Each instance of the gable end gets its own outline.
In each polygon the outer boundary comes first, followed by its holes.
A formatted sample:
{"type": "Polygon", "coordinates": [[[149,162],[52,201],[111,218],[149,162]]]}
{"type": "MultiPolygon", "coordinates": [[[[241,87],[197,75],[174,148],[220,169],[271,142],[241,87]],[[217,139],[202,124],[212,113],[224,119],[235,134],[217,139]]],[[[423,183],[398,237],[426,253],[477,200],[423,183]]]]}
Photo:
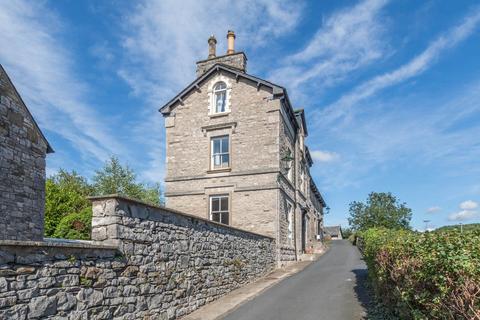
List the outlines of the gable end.
{"type": "MultiPolygon", "coordinates": [[[[25,109],[25,113],[29,118],[30,122],[33,124],[33,128],[41,139],[45,142],[47,148],[46,153],[53,153],[54,151],[46,138],[40,129],[33,116],[24,102],[13,83],[9,77],[7,73],[0,63],[0,95],[4,95],[14,99],[21,106],[25,109]]],[[[18,116],[12,113],[9,116],[14,123],[19,121],[18,116]]],[[[34,137],[34,133],[30,131],[28,134],[32,137],[34,137]]]]}

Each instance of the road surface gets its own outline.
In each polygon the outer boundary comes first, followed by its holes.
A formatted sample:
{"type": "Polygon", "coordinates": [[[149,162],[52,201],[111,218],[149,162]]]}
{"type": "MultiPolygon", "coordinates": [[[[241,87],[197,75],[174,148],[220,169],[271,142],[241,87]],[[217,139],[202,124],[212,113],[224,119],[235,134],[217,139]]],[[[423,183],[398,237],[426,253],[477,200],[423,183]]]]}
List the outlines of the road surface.
{"type": "Polygon", "coordinates": [[[365,307],[368,303],[368,295],[365,289],[365,283],[367,274],[366,267],[357,248],[345,240],[331,241],[331,249],[317,260],[302,271],[279,283],[252,300],[243,305],[224,318],[226,320],[337,320],[364,319],[366,315],[365,307]]]}

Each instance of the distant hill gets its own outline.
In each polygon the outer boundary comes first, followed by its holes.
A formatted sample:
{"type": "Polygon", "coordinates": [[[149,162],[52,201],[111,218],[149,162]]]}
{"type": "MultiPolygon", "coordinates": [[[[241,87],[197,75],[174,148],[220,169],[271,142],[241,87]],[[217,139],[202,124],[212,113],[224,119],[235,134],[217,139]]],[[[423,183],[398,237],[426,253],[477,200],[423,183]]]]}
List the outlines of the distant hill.
{"type": "MultiPolygon", "coordinates": [[[[463,225],[463,229],[464,231],[473,230],[480,230],[480,223],[474,223],[470,224],[465,224],[463,225]]],[[[460,230],[460,225],[450,225],[448,226],[444,226],[437,229],[435,230],[438,231],[452,230],[456,229],[460,230]]]]}

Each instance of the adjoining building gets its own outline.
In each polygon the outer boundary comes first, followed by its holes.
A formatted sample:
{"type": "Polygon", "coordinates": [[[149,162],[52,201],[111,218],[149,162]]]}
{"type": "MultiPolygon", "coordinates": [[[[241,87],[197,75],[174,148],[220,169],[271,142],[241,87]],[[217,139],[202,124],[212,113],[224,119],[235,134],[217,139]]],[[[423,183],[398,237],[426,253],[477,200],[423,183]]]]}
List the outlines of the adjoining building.
{"type": "Polygon", "coordinates": [[[342,233],[341,226],[327,226],[325,227],[324,228],[324,235],[325,237],[329,237],[332,240],[339,240],[343,239],[343,235],[342,233]]]}
{"type": "Polygon", "coordinates": [[[46,154],[53,152],[53,150],[40,129],[3,67],[0,64],[0,240],[42,240],[43,236],[45,196],[45,162],[46,154]]]}
{"type": "Polygon", "coordinates": [[[166,136],[166,206],[174,209],[275,238],[277,245],[277,258],[282,261],[294,261],[303,253],[310,253],[320,246],[323,233],[323,212],[326,205],[310,174],[313,161],[305,141],[308,133],[304,109],[294,110],[285,88],[247,73],[247,58],[244,52],[234,52],[235,34],[230,30],[227,35],[228,49],[226,55],[216,56],[216,40],[213,36],[208,39],[209,49],[208,59],[196,62],[197,78],[159,110],[165,118],[166,136]]]}

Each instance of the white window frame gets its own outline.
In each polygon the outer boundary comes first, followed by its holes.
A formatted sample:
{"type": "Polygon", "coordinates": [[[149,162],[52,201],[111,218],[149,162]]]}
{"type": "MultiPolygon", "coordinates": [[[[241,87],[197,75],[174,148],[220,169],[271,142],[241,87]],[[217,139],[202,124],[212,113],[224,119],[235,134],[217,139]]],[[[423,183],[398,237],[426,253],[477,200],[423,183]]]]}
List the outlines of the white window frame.
{"type": "Polygon", "coordinates": [[[224,224],[229,225],[230,223],[230,198],[228,194],[221,194],[219,195],[211,195],[209,198],[209,217],[211,221],[213,221],[224,224]],[[219,199],[219,210],[214,211],[213,208],[213,200],[215,199],[219,199]],[[225,198],[227,202],[227,206],[226,210],[222,210],[222,200],[225,200],[225,198]],[[219,221],[213,219],[214,214],[215,214],[218,213],[219,215],[219,221]],[[227,215],[226,216],[227,223],[223,223],[222,220],[223,215],[227,215]]]}
{"type": "Polygon", "coordinates": [[[232,85],[230,79],[224,75],[219,74],[211,80],[208,89],[209,102],[208,111],[209,115],[214,116],[219,115],[225,115],[231,112],[231,93],[232,85]],[[222,112],[217,112],[216,105],[216,92],[215,88],[219,83],[223,83],[226,85],[225,94],[225,110],[222,112]]]}
{"type": "Polygon", "coordinates": [[[213,100],[214,98],[213,105],[213,114],[219,114],[227,112],[227,85],[224,81],[219,81],[214,85],[213,90],[213,100]],[[218,98],[222,95],[223,97],[223,111],[219,111],[218,108],[218,98]],[[224,86],[220,89],[218,88],[220,85],[224,86]]]}
{"type": "Polygon", "coordinates": [[[230,154],[230,136],[228,135],[225,135],[221,136],[211,137],[210,142],[210,166],[211,170],[217,170],[226,169],[230,168],[230,161],[231,163],[230,154]],[[215,153],[214,146],[214,141],[216,140],[220,140],[220,151],[219,153],[215,153]],[[222,151],[223,146],[223,142],[222,142],[225,138],[228,143],[228,147],[226,152],[222,151]],[[218,166],[215,165],[215,157],[219,157],[220,161],[220,165],[218,166]],[[224,166],[224,164],[223,159],[226,154],[228,157],[228,161],[226,166],[224,166]]]}
{"type": "Polygon", "coordinates": [[[288,225],[287,230],[287,238],[288,244],[292,244],[293,242],[293,209],[294,211],[293,203],[287,200],[286,202],[287,216],[287,221],[288,225]]]}

